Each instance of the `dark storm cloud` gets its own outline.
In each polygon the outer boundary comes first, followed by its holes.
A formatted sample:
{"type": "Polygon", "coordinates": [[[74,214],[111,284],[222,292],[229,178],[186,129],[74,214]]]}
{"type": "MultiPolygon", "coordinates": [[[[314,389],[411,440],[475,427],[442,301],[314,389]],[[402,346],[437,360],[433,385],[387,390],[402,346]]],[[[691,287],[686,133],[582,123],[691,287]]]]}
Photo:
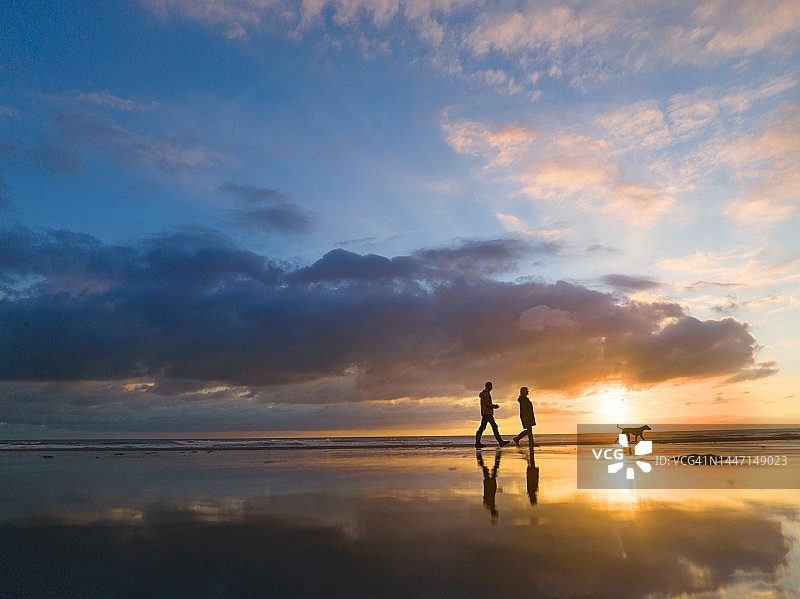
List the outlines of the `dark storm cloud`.
{"type": "Polygon", "coordinates": [[[108,246],[91,237],[66,231],[35,232],[19,227],[4,231],[0,243],[0,277],[13,292],[0,299],[0,378],[5,380],[56,381],[148,379],[157,381],[174,379],[267,389],[284,386],[270,401],[321,403],[345,396],[348,400],[443,396],[488,375],[511,381],[536,381],[538,388],[565,389],[610,376],[641,385],[681,377],[735,376],[754,367],[756,343],[746,324],[731,318],[701,321],[691,317],[675,302],[616,302],[613,296],[568,283],[502,282],[490,276],[557,248],[515,240],[469,241],[392,258],[334,250],[309,267],[292,270],[235,246],[226,238],[210,231],[192,230],[156,237],[137,247],[108,246]],[[342,380],[348,385],[323,385],[313,391],[307,386],[342,380]]]}
{"type": "Polygon", "coordinates": [[[657,287],[661,285],[658,281],[645,277],[641,277],[618,274],[609,274],[601,277],[601,281],[605,284],[615,289],[628,292],[643,291],[657,287]]]}
{"type": "Polygon", "coordinates": [[[512,270],[521,260],[538,255],[554,255],[560,250],[560,244],[553,242],[530,243],[519,239],[501,239],[484,241],[465,240],[447,247],[419,250],[407,256],[388,258],[374,254],[362,255],[342,249],[332,250],[309,267],[303,268],[287,275],[288,280],[299,283],[321,283],[340,284],[348,281],[370,283],[387,282],[402,283],[408,286],[417,287],[423,282],[483,278],[512,270]]]}
{"type": "Polygon", "coordinates": [[[381,429],[419,426],[429,428],[433,421],[440,427],[457,426],[474,415],[473,406],[454,406],[447,402],[426,401],[422,409],[418,400],[371,402],[366,410],[362,401],[366,396],[354,388],[353,382],[322,382],[263,388],[217,385],[202,381],[177,381],[173,379],[159,379],[157,384],[152,382],[79,381],[57,382],[0,382],[0,419],[16,431],[26,427],[46,427],[51,430],[69,430],[93,433],[103,432],[170,431],[196,432],[213,431],[266,431],[354,429],[381,429]]]}
{"type": "Polygon", "coordinates": [[[136,254],[135,250],[125,247],[104,245],[91,236],[64,230],[50,230],[43,232],[35,232],[21,226],[4,228],[0,233],[0,282],[8,286],[33,279],[36,283],[28,288],[18,287],[17,291],[25,290],[27,296],[45,297],[49,294],[71,290],[95,290],[115,284],[124,284],[136,254]]]}
{"type": "Polygon", "coordinates": [[[413,254],[426,265],[430,265],[440,276],[455,277],[467,274],[471,276],[488,276],[510,271],[523,259],[539,255],[556,255],[563,247],[562,242],[550,241],[531,242],[510,238],[512,239],[482,240],[463,240],[457,244],[449,247],[419,250],[413,254]]]}
{"type": "Polygon", "coordinates": [[[408,256],[397,257],[391,259],[374,254],[362,255],[342,249],[334,249],[310,266],[301,269],[288,275],[289,280],[296,283],[337,283],[351,281],[377,282],[393,279],[410,280],[419,273],[419,264],[417,260],[408,256]]]}
{"type": "Polygon", "coordinates": [[[237,222],[240,226],[265,232],[304,232],[311,229],[313,222],[312,216],[295,203],[292,195],[275,189],[267,188],[259,188],[230,182],[226,182],[217,188],[217,191],[235,199],[239,204],[237,208],[231,212],[237,222]]]}
{"type": "Polygon", "coordinates": [[[141,286],[151,289],[159,286],[180,288],[186,291],[211,288],[224,283],[226,279],[241,277],[274,285],[281,272],[260,256],[235,248],[229,239],[212,230],[193,228],[158,236],[136,248],[104,245],[92,236],[65,230],[49,230],[36,232],[21,226],[4,229],[0,234],[0,281],[13,282],[29,277],[41,277],[26,293],[30,300],[74,292],[133,290],[141,286]]]}

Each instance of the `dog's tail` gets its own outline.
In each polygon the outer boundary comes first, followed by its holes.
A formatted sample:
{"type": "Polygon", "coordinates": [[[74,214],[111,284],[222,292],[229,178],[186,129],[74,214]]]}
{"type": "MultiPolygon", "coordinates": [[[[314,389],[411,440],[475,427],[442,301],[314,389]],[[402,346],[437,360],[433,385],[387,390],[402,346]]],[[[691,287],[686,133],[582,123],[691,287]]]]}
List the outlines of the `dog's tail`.
{"type": "Polygon", "coordinates": [[[623,430],[622,426],[621,428],[618,424],[616,425],[619,430],[623,430]]]}

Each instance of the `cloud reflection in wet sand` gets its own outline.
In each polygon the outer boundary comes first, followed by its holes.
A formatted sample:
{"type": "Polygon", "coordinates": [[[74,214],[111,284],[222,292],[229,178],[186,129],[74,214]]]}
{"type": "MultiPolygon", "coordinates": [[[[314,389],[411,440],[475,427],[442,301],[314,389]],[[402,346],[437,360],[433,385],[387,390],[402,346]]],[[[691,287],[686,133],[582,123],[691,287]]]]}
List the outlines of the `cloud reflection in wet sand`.
{"type": "MultiPolygon", "coordinates": [[[[188,496],[183,503],[165,499],[174,493],[149,493],[150,499],[128,507],[95,505],[97,517],[90,521],[52,515],[45,521],[33,514],[0,522],[0,584],[12,596],[157,596],[487,596],[628,597],[721,591],[744,580],[774,591],[783,570],[789,566],[792,542],[783,525],[796,516],[778,503],[647,500],[631,506],[615,506],[584,495],[561,496],[548,492],[547,472],[559,477],[555,460],[537,456],[543,487],[534,506],[526,493],[525,462],[511,453],[497,470],[499,526],[490,526],[490,516],[482,506],[483,476],[470,455],[448,462],[459,465],[442,473],[447,488],[433,489],[429,468],[443,460],[416,460],[423,478],[400,485],[398,476],[382,490],[353,478],[353,485],[303,491],[298,478],[288,492],[235,498],[240,479],[232,478],[228,496],[210,500],[188,496]]],[[[291,456],[298,477],[310,456],[291,456]]]]}

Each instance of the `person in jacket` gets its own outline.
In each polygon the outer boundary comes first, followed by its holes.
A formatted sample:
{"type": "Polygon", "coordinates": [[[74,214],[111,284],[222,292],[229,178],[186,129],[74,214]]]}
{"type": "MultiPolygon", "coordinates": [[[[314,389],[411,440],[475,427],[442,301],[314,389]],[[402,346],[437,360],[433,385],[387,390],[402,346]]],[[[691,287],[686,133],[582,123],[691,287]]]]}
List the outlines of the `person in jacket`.
{"type": "Polygon", "coordinates": [[[480,399],[481,417],[482,415],[481,423],[476,433],[476,437],[475,448],[481,448],[486,446],[481,443],[481,436],[487,425],[490,424],[498,444],[502,447],[510,443],[503,439],[500,435],[498,428],[493,416],[493,410],[499,408],[499,405],[493,403],[491,398],[492,382],[486,381],[484,390],[479,395],[480,399]]]}
{"type": "Polygon", "coordinates": [[[527,435],[529,440],[529,446],[532,447],[534,446],[532,427],[536,424],[534,413],[533,405],[528,396],[529,391],[527,387],[521,387],[520,391],[520,395],[518,399],[520,410],[520,418],[523,429],[518,435],[513,438],[515,445],[520,446],[520,440],[527,435]]]}

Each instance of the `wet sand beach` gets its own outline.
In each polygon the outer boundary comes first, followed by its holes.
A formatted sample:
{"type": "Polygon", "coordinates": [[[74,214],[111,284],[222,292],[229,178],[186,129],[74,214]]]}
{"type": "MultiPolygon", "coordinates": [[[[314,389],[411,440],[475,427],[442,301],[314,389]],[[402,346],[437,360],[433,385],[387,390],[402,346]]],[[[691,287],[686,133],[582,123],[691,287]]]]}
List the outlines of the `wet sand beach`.
{"type": "MultiPolygon", "coordinates": [[[[800,492],[790,489],[576,489],[576,446],[537,447],[532,461],[528,450],[511,447],[498,451],[491,446],[479,452],[466,448],[377,448],[215,451],[6,451],[0,452],[0,586],[3,596],[303,597],[561,597],[794,596],[800,588],[800,492]]],[[[700,466],[692,472],[707,479],[726,476],[726,469],[700,466]]],[[[709,443],[682,447],[680,454],[719,452],[709,443]]],[[[782,441],[781,449],[797,457],[797,443],[782,441]]],[[[761,451],[761,443],[746,450],[761,451]]]]}

